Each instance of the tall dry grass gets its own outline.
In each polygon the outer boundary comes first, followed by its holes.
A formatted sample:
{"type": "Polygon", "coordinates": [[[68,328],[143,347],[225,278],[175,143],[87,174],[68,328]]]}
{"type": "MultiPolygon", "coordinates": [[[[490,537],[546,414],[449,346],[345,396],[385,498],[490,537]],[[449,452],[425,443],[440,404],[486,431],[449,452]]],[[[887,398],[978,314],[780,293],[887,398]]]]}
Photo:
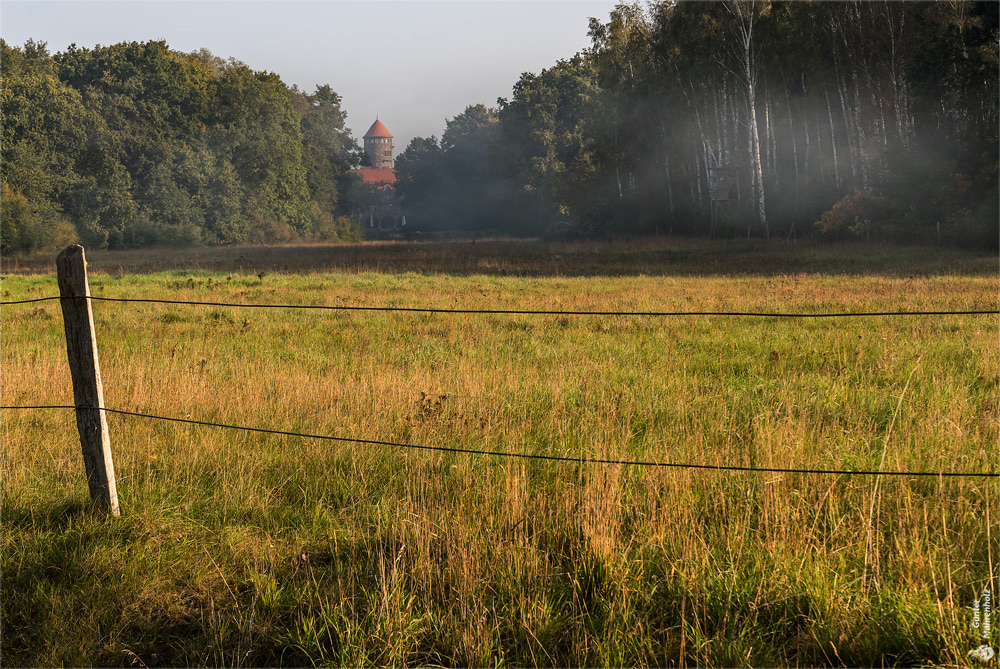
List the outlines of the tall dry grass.
{"type": "MultiPolygon", "coordinates": [[[[851,476],[722,472],[514,460],[245,433],[119,416],[110,417],[123,518],[103,520],[89,510],[72,415],[64,411],[3,412],[3,651],[10,664],[272,665],[277,664],[607,665],[964,664],[972,647],[967,604],[995,573],[997,479],[851,476]]],[[[483,450],[746,466],[931,471],[997,471],[998,415],[997,320],[996,316],[792,321],[766,319],[492,316],[284,311],[95,302],[107,406],[155,414],[300,432],[483,450]]],[[[903,272],[904,255],[882,273],[700,273],[707,247],[686,267],[661,265],[657,274],[501,276],[475,273],[194,271],[92,275],[95,295],[224,301],[535,309],[805,311],[970,309],[996,305],[998,278],[979,272],[903,272]]],[[[72,404],[57,304],[3,308],[3,404],[72,404]]],[[[5,300],[52,293],[52,276],[5,277],[5,300]]],[[[810,258],[808,252],[784,249],[764,264],[792,267],[810,258]]]]}

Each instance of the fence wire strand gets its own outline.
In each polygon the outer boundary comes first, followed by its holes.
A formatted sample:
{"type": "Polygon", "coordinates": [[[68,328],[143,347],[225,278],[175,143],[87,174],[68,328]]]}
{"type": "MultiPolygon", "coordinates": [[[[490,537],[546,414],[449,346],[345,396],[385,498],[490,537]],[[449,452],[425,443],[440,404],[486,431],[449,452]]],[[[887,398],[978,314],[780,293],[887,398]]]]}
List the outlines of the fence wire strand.
{"type": "Polygon", "coordinates": [[[341,311],[453,314],[581,316],[654,317],[682,317],[686,316],[727,317],[795,318],[832,318],[855,317],[987,315],[1000,315],[1000,309],[960,310],[840,312],[802,313],[723,311],[637,311],[633,312],[613,311],[483,309],[341,305],[307,305],[174,300],[146,298],[116,298],[90,295],[92,296],[54,296],[18,301],[0,302],[0,306],[23,304],[52,300],[81,298],[108,302],[131,303],[142,303],[239,308],[260,308],[341,311]]]}
{"type": "MultiPolygon", "coordinates": [[[[780,419],[786,418],[822,420],[830,421],[835,420],[875,421],[884,416],[877,413],[868,414],[857,411],[825,411],[807,408],[790,410],[779,408],[756,410],[756,416],[780,419]]],[[[675,405],[657,404],[639,404],[628,408],[677,419],[696,419],[702,416],[734,415],[736,409],[725,406],[699,407],[685,407],[681,409],[675,405]]],[[[145,363],[142,368],[135,367],[131,371],[166,373],[202,380],[217,381],[217,377],[201,369],[197,362],[183,367],[168,363],[145,363]]],[[[900,415],[900,421],[975,421],[988,423],[1000,421],[1000,415],[981,415],[965,414],[957,416],[948,414],[913,413],[900,415]]],[[[453,392],[444,392],[439,394],[427,393],[427,400],[444,395],[442,399],[455,400],[469,404],[476,403],[498,405],[507,402],[510,398],[496,395],[470,395],[453,392]]],[[[64,360],[12,360],[0,362],[0,367],[61,367],[69,370],[68,362],[64,360]]],[[[325,388],[321,383],[311,384],[302,383],[300,387],[309,387],[319,391],[325,388]]],[[[365,386],[367,392],[374,392],[370,386],[365,386]]],[[[927,407],[918,407],[921,411],[927,407]]]]}
{"type": "Polygon", "coordinates": [[[164,416],[109,408],[91,407],[78,407],[71,405],[34,405],[30,406],[0,406],[0,410],[34,410],[48,409],[101,410],[110,413],[126,416],[267,434],[331,441],[394,447],[404,449],[510,458],[602,465],[609,465],[745,472],[862,476],[955,477],[1000,478],[1000,473],[972,472],[933,472],[783,468],[704,464],[592,458],[497,451],[454,447],[419,445],[400,442],[304,433],[266,428],[260,428],[164,416]]]}
{"type": "Polygon", "coordinates": [[[0,302],[0,306],[14,305],[18,305],[25,304],[55,300],[61,299],[60,296],[50,296],[46,297],[31,299],[12,301],[4,301],[0,302]]]}
{"type": "MultiPolygon", "coordinates": [[[[497,457],[591,464],[748,472],[865,476],[960,477],[1000,478],[1000,473],[891,471],[756,467],[592,458],[471,449],[467,448],[419,445],[399,442],[303,433],[162,416],[116,409],[67,405],[0,405],[0,410],[39,410],[48,409],[99,410],[118,415],[259,433],[331,441],[393,447],[407,449],[497,457]]],[[[609,311],[482,309],[340,305],[306,305],[173,300],[145,298],[112,298],[92,296],[51,296],[22,300],[0,302],[0,306],[19,305],[66,299],[86,299],[110,302],[163,304],[236,308],[293,309],[307,310],[449,314],[578,316],[645,317],[682,317],[687,316],[785,318],[832,318],[855,317],[993,315],[1000,314],[998,309],[980,310],[888,311],[801,313],[724,311],[645,311],[633,312],[609,311]]]]}

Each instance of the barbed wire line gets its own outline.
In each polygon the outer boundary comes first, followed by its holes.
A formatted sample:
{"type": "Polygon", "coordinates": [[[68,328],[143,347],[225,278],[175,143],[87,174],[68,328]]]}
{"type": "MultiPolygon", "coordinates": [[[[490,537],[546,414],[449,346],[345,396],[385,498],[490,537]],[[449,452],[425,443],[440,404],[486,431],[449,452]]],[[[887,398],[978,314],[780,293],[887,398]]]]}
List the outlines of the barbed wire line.
{"type": "MultiPolygon", "coordinates": [[[[794,419],[876,421],[889,416],[853,411],[826,411],[810,409],[798,409],[789,411],[779,408],[754,410],[754,416],[780,419],[789,418],[794,419]]],[[[680,408],[670,405],[640,404],[633,406],[627,404],[622,407],[654,414],[663,414],[678,421],[722,414],[734,416],[742,412],[727,406],[691,407],[680,408]]],[[[498,405],[508,402],[510,398],[494,395],[472,395],[446,391],[427,393],[416,399],[416,403],[454,400],[469,404],[477,402],[498,405]]],[[[201,368],[197,362],[183,366],[167,363],[147,363],[138,370],[149,372],[165,372],[192,378],[213,380],[214,376],[201,368]]],[[[917,421],[921,420],[962,422],[969,421],[987,424],[1000,421],[1000,415],[959,415],[914,413],[901,415],[900,420],[917,421]]],[[[7,366],[19,366],[68,367],[67,360],[9,360],[0,362],[0,369],[7,366]]],[[[318,390],[323,388],[323,384],[305,384],[318,390]]],[[[595,401],[582,404],[595,405],[595,401]]]]}
{"type": "Polygon", "coordinates": [[[49,296],[46,297],[31,299],[12,301],[4,301],[0,302],[0,306],[14,305],[18,305],[41,302],[61,299],[60,296],[49,296]]]}
{"type": "Polygon", "coordinates": [[[728,317],[796,318],[884,317],[893,316],[922,316],[995,315],[1000,314],[1000,309],[959,310],[838,312],[800,313],[732,311],[637,311],[631,312],[613,311],[480,309],[341,305],[307,305],[175,300],[147,298],[115,298],[90,295],[92,296],[56,296],[9,302],[0,302],[0,306],[22,304],[61,299],[87,299],[110,302],[166,304],[196,306],[209,306],[235,308],[262,308],[339,311],[384,312],[451,314],[508,315],[591,316],[649,317],[682,317],[687,316],[728,317]]]}
{"type": "Polygon", "coordinates": [[[264,428],[258,428],[190,419],[176,418],[109,408],[91,407],[78,407],[70,405],[40,405],[22,406],[0,406],[0,410],[59,409],[102,410],[106,412],[126,416],[267,434],[331,441],[395,447],[405,449],[520,459],[527,459],[585,464],[712,470],[717,471],[863,476],[957,477],[1000,478],[1000,473],[970,472],[941,472],[811,469],[738,466],[732,465],[713,465],[689,463],[669,463],[649,461],[591,458],[496,451],[453,447],[418,445],[400,442],[304,433],[264,428]]]}
{"type": "MultiPolygon", "coordinates": [[[[808,418],[825,420],[848,419],[875,421],[881,416],[847,411],[826,411],[811,409],[794,409],[790,411],[780,408],[755,411],[755,415],[779,418],[808,418]]],[[[717,406],[680,409],[673,405],[639,404],[628,408],[655,413],[665,413],[679,420],[693,418],[703,415],[735,414],[734,410],[726,406],[717,406]]],[[[214,379],[213,375],[206,371],[196,362],[186,364],[145,362],[141,367],[133,367],[132,371],[163,372],[201,379],[214,379]]],[[[473,395],[446,391],[427,393],[417,401],[454,400],[500,404],[507,402],[510,398],[494,395],[473,395]]],[[[1000,415],[962,415],[958,416],[942,414],[915,413],[901,415],[904,420],[959,421],[980,421],[986,423],[1000,420],[1000,415]]],[[[16,359],[0,360],[0,369],[10,366],[35,367],[68,367],[67,359],[16,359]]],[[[311,384],[319,389],[323,384],[311,384]]]]}
{"type": "MultiPolygon", "coordinates": [[[[656,414],[660,414],[677,422],[699,419],[703,416],[717,416],[724,414],[730,418],[740,415],[739,411],[724,407],[686,408],[682,410],[672,406],[642,405],[631,407],[625,405],[621,407],[656,414]]],[[[790,414],[778,409],[753,411],[755,417],[825,420],[841,420],[857,422],[873,422],[890,416],[871,415],[861,413],[806,411],[794,412],[790,414]]],[[[904,414],[899,417],[899,422],[924,420],[931,421],[972,422],[981,423],[985,426],[992,423],[1000,423],[1000,415],[971,415],[954,416],[942,414],[904,414]]],[[[495,406],[505,400],[498,397],[443,393],[447,397],[442,401],[459,400],[460,404],[489,403],[495,406]]],[[[208,374],[197,369],[186,369],[163,365],[156,368],[171,373],[199,379],[204,379],[208,374]]],[[[424,402],[435,402],[440,396],[428,393],[425,398],[416,398],[414,405],[419,406],[424,402]]],[[[68,366],[66,362],[41,362],[36,364],[56,366],[68,366]]],[[[510,413],[520,413],[529,409],[525,409],[510,413]]],[[[503,409],[497,409],[497,413],[502,413],[503,409]]]]}
{"type": "MultiPolygon", "coordinates": [[[[846,419],[875,421],[884,416],[847,411],[825,411],[813,409],[791,409],[774,408],[754,411],[755,415],[778,418],[807,418],[827,420],[846,419]]],[[[653,413],[665,413],[677,419],[687,419],[703,415],[736,414],[735,410],[726,406],[696,407],[681,408],[669,405],[639,404],[627,407],[639,411],[645,411],[653,413]]],[[[186,364],[145,362],[141,367],[133,367],[132,371],[164,372],[202,379],[216,378],[195,362],[186,364]]],[[[417,401],[453,400],[499,404],[508,402],[510,398],[496,395],[473,395],[446,391],[427,393],[417,401]]],[[[918,420],[945,421],[980,421],[986,423],[1000,420],[1000,415],[951,415],[945,414],[915,413],[902,415],[901,419],[913,421],[918,420]]],[[[0,360],[0,369],[9,366],[19,366],[68,367],[68,360],[34,359],[0,360]]],[[[319,389],[323,384],[306,384],[319,389]]],[[[594,401],[582,403],[593,405],[594,401]]]]}

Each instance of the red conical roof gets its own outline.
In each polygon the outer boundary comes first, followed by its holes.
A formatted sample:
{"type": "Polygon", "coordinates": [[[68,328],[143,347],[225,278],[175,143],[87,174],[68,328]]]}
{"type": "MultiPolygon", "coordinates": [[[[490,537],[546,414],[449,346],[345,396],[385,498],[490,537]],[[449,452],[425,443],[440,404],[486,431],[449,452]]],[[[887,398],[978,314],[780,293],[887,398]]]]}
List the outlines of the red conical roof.
{"type": "Polygon", "coordinates": [[[372,125],[364,136],[364,138],[376,138],[380,137],[389,138],[393,137],[382,122],[377,119],[372,125]]]}

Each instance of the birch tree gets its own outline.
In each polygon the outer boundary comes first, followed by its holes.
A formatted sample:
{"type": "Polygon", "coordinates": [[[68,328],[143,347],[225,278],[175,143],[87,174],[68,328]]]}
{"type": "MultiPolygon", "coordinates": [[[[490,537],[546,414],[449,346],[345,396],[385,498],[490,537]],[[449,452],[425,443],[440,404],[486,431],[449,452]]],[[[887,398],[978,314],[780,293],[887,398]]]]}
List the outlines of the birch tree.
{"type": "Polygon", "coordinates": [[[758,208],[758,220],[765,237],[769,238],[769,231],[766,217],[765,196],[759,134],[756,113],[757,82],[758,78],[757,56],[758,46],[755,41],[755,31],[760,21],[769,13],[770,3],[766,0],[726,0],[725,6],[731,18],[730,29],[736,41],[736,56],[739,67],[738,71],[745,87],[747,102],[747,121],[749,137],[752,177],[758,208]]]}

